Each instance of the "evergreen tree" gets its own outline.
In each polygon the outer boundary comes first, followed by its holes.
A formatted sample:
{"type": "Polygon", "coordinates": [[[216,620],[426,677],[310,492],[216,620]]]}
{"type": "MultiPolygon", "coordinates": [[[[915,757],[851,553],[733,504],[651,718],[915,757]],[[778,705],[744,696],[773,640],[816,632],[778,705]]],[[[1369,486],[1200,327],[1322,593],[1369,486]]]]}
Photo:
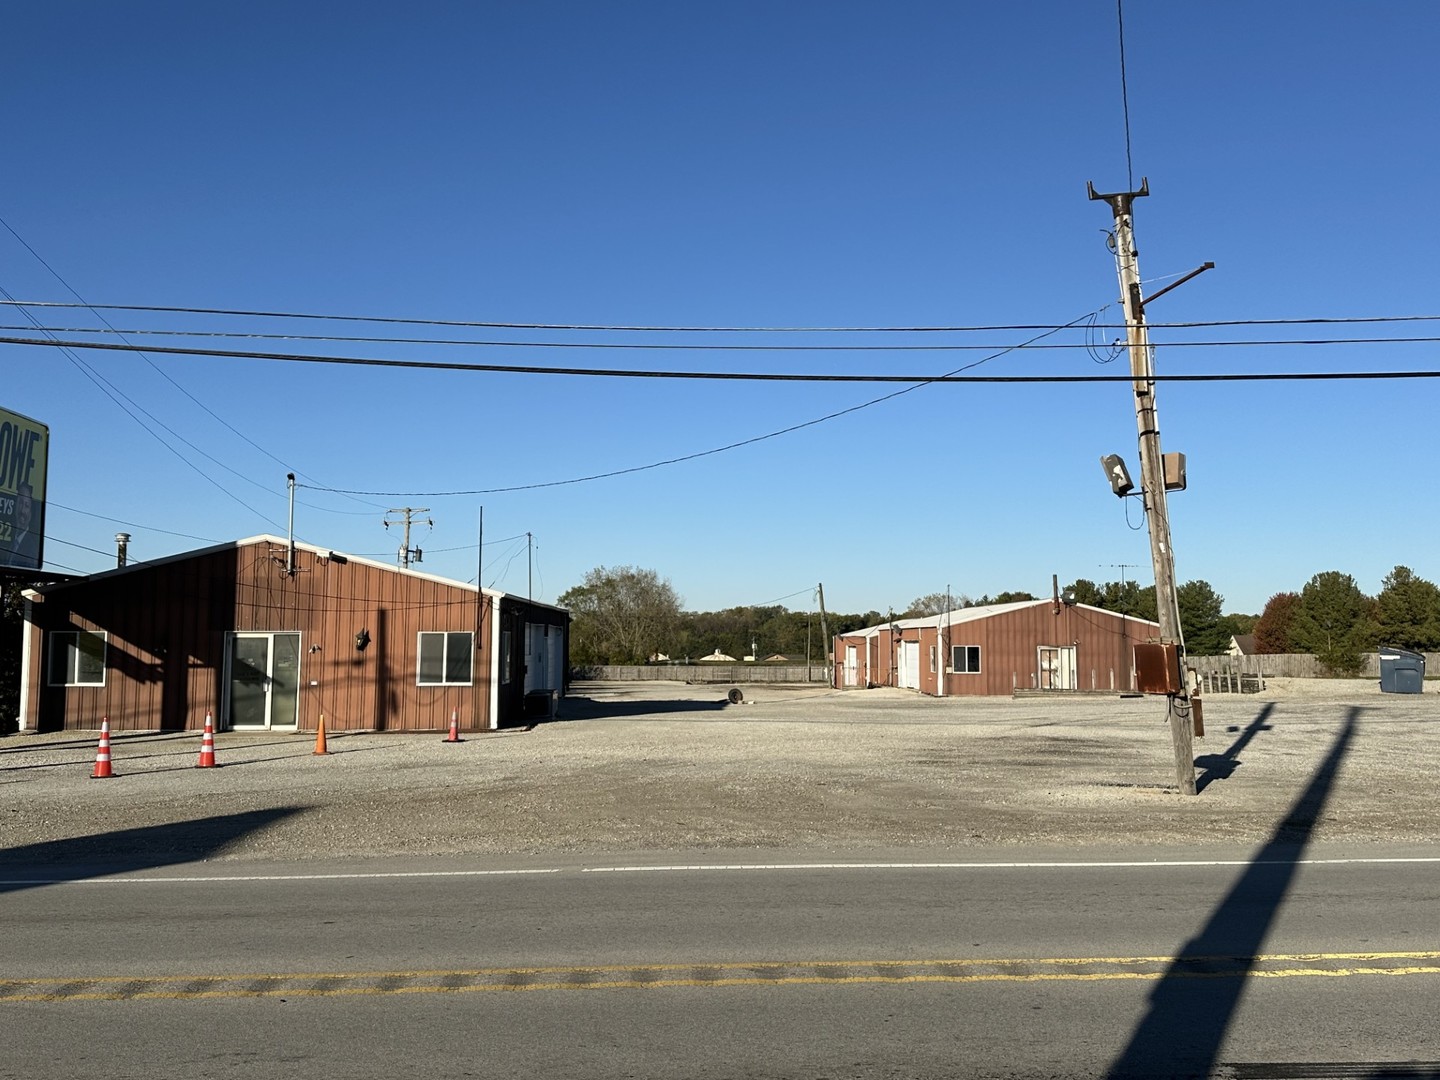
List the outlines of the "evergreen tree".
{"type": "Polygon", "coordinates": [[[1295,612],[1291,632],[1292,645],[1302,651],[1313,653],[1334,674],[1355,675],[1363,665],[1363,653],[1374,646],[1378,631],[1375,615],[1375,601],[1362,592],[1352,577],[1337,571],[1315,574],[1302,590],[1295,612]]]}
{"type": "Polygon", "coordinates": [[[1182,632],[1187,652],[1201,656],[1213,656],[1225,653],[1230,645],[1230,634],[1221,627],[1223,597],[1205,580],[1193,580],[1180,585],[1176,591],[1182,632]]]}
{"type": "Polygon", "coordinates": [[[1384,580],[1376,602],[1379,638],[1383,643],[1420,651],[1440,649],[1440,590],[1434,583],[1418,577],[1406,566],[1397,566],[1384,580]]]}

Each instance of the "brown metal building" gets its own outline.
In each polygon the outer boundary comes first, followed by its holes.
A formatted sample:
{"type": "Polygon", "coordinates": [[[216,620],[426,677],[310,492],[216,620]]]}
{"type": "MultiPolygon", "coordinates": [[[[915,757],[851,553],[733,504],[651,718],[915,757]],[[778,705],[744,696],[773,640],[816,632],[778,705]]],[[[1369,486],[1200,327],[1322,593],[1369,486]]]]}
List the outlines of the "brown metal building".
{"type": "Polygon", "coordinates": [[[896,686],[935,696],[1010,695],[1017,690],[1090,691],[1129,691],[1135,689],[1133,646],[1159,637],[1159,624],[1082,604],[1068,604],[1058,600],[1037,600],[960,609],[942,615],[897,620],[835,637],[834,686],[845,688],[896,686]]]}
{"type": "Polygon", "coordinates": [[[20,718],[21,730],[95,729],[105,717],[115,730],[178,730],[202,728],[207,711],[221,730],[314,730],[323,716],[327,730],[423,731],[447,729],[454,713],[462,730],[485,730],[521,724],[564,692],[568,667],[568,611],[491,590],[271,536],[259,536],[26,591],[20,718]]]}

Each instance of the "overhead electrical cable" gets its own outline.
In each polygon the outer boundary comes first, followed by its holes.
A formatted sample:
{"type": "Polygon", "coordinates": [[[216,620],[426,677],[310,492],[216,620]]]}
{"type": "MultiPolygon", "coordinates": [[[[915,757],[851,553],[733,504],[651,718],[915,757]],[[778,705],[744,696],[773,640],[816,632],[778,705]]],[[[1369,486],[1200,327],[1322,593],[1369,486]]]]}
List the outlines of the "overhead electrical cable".
{"type": "MultiPolygon", "coordinates": [[[[38,308],[102,310],[243,317],[493,329],[675,333],[924,333],[1002,331],[1033,331],[1064,328],[1070,324],[905,325],[833,326],[722,326],[554,323],[433,319],[156,305],[78,304],[60,302],[17,300],[12,298],[0,304],[38,308]]],[[[1231,326],[1356,324],[1425,321],[1440,321],[1440,315],[1420,315],[1341,317],[1309,317],[1177,322],[1146,322],[1150,328],[1186,328],[1231,326]]],[[[1103,329],[1126,329],[1125,323],[1101,325],[1103,329]]]]}
{"type": "MultiPolygon", "coordinates": [[[[258,518],[279,528],[278,524],[244,501],[212,477],[168,442],[136,414],[136,410],[195,451],[228,471],[234,471],[175,432],[73,353],[70,347],[52,336],[50,341],[39,341],[34,344],[58,347],[79,371],[158,442],[204,479],[258,518]]],[[[49,333],[21,306],[21,311],[34,322],[40,333],[49,333]]],[[[0,285],[0,295],[11,299],[11,294],[0,285]]],[[[112,346],[127,351],[137,351],[132,346],[112,346]]]]}
{"type": "Polygon", "coordinates": [[[716,455],[818,425],[913,392],[921,387],[975,368],[1057,332],[1079,324],[1090,318],[1095,312],[1089,312],[1063,326],[1047,330],[1019,344],[982,358],[956,369],[939,379],[933,378],[804,422],[721,446],[642,465],[561,480],[468,491],[437,492],[427,493],[351,492],[357,494],[409,497],[413,494],[420,497],[504,493],[572,485],[648,471],[674,464],[716,455]]]}
{"type": "Polygon", "coordinates": [[[65,511],[125,526],[129,528],[158,533],[210,543],[221,543],[216,539],[132,522],[71,507],[57,502],[52,499],[46,499],[46,507],[65,511]]]}
{"type": "MultiPolygon", "coordinates": [[[[240,431],[212,410],[150,359],[143,351],[137,348],[137,352],[153,370],[213,419],[239,438],[291,472],[301,474],[299,470],[284,461],[240,431]]],[[[77,301],[80,308],[87,311],[102,323],[109,332],[117,334],[124,341],[127,331],[117,330],[100,312],[96,306],[91,304],[46,260],[0,215],[0,223],[77,301]]],[[[221,465],[236,475],[265,490],[270,490],[264,485],[245,477],[228,466],[221,465]]],[[[39,328],[40,324],[29,311],[23,311],[27,318],[39,328]]],[[[345,513],[318,506],[311,508],[333,513],[345,513]]],[[[99,332],[90,327],[83,330],[62,332],[99,332]]],[[[13,299],[6,293],[7,301],[13,303],[13,299]]],[[[194,445],[182,439],[195,450],[194,445]]],[[[220,462],[206,454],[213,461],[220,462]]]]}
{"type": "MultiPolygon", "coordinates": [[[[151,351],[179,355],[313,364],[486,373],[506,373],[612,378],[777,382],[934,383],[1093,383],[1134,381],[1131,375],[962,376],[957,374],[1008,353],[1043,348],[1032,343],[1075,324],[1048,330],[1025,343],[1004,348],[943,376],[922,375],[744,372],[559,367],[532,365],[449,362],[175,347],[153,347],[151,351]]],[[[1431,371],[1156,374],[1154,380],[1184,382],[1428,378],[1440,373],[1431,371]]],[[[26,339],[0,336],[0,344],[127,352],[135,347],[116,343],[26,339]]],[[[1246,346],[1254,343],[1239,341],[1227,343],[1171,343],[1159,347],[1168,349],[1200,344],[1246,346]]],[[[1288,342],[1297,345],[1357,344],[1357,341],[1330,341],[1288,342]]],[[[1407,343],[1437,342],[1433,339],[1407,339],[1407,343]]],[[[311,490],[342,491],[312,484],[311,490]]]]}
{"type": "MultiPolygon", "coordinates": [[[[108,330],[89,327],[45,327],[39,327],[49,334],[115,334],[123,340],[128,336],[153,336],[195,338],[441,346],[464,346],[488,348],[706,352],[939,352],[990,351],[1007,347],[996,343],[954,343],[918,345],[878,344],[713,344],[472,340],[473,339],[284,334],[245,332],[144,329],[108,330]]],[[[1440,343],[1440,335],[1432,336],[1382,337],[1203,340],[1170,342],[1155,348],[1375,344],[1440,343]]],[[[1102,328],[1098,323],[1087,326],[1086,341],[1027,346],[1028,351],[1094,350],[1093,332],[1102,328]]],[[[240,355],[263,359],[276,358],[262,353],[208,353],[198,350],[132,345],[133,351],[178,352],[205,355],[240,355]]],[[[0,331],[29,330],[26,326],[0,325],[0,331]]],[[[86,347],[83,343],[75,342],[73,347],[86,347]]]]}

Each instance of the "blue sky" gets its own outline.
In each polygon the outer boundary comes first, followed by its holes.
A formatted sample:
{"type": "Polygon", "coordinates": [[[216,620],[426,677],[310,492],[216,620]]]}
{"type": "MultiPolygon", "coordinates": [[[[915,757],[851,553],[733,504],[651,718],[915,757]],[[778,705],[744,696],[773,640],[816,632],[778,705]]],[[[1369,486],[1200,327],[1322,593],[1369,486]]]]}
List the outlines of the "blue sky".
{"type": "MultiPolygon", "coordinates": [[[[737,327],[1060,325],[1096,312],[1119,321],[1107,206],[1086,201],[1086,180],[1109,192],[1128,184],[1115,4],[1109,0],[1019,3],[788,3],[162,4],[53,3],[9,11],[0,70],[9,154],[0,217],[87,302],[467,321],[737,327]]],[[[927,592],[1049,591],[1050,577],[1153,580],[1139,506],[1109,494],[1097,458],[1118,450],[1136,467],[1134,410],[1125,384],[931,385],[833,420],[724,453],[598,481],[482,495],[432,494],[543,484],[690,455],[790,427],[884,395],[895,385],[671,381],[398,370],[80,351],[77,357],[150,415],[137,422],[58,349],[0,344],[5,406],[51,426],[48,565],[92,572],[113,564],[113,533],[124,527],[140,559],[286,527],[285,472],[301,473],[296,534],[326,547],[388,557],[399,544],[385,510],[427,506],[435,525],[414,534],[429,571],[473,580],[480,506],[485,510],[484,584],[526,592],[525,532],[534,534],[534,595],[552,601],[597,564],[653,567],[698,611],[779,599],[802,611],[819,581],[834,611],[886,610],[927,592]]],[[[1154,303],[1151,322],[1437,314],[1440,5],[1424,2],[1131,3],[1124,11],[1134,177],[1148,176],[1152,195],[1135,203],[1141,267],[1149,291],[1209,259],[1218,267],[1154,303]]],[[[1372,592],[1397,562],[1440,580],[1440,505],[1429,490],[1440,386],[1416,381],[1162,384],[1158,397],[1165,449],[1187,453],[1190,489],[1170,497],[1178,578],[1209,580],[1233,611],[1258,612],[1268,597],[1333,568],[1372,592]]],[[[460,346],[133,336],[131,342],[405,359],[657,370],[941,374],[989,351],[737,352],[460,346]]],[[[1438,368],[1436,344],[1179,347],[1188,341],[1437,335],[1440,322],[1153,331],[1161,373],[1423,370],[1438,368]]],[[[104,311],[119,330],[428,337],[636,344],[1012,345],[1034,333],[736,335],[487,330],[104,311]]],[[[75,300],[13,234],[0,228],[0,287],[22,301],[75,300]]],[[[1124,374],[1072,348],[1009,352],[978,369],[995,375],[1124,374]]],[[[27,309],[62,339],[102,324],[86,309],[27,309]]],[[[1076,330],[1045,342],[1082,345],[1076,330]]]]}

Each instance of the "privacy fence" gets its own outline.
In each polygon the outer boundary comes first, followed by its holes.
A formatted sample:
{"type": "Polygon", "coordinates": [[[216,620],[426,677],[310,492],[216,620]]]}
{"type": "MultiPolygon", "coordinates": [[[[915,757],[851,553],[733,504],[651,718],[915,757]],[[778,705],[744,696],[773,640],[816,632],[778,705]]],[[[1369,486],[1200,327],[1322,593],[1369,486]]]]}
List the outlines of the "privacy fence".
{"type": "MultiPolygon", "coordinates": [[[[1236,656],[1196,656],[1191,654],[1186,656],[1188,666],[1203,674],[1207,672],[1256,675],[1263,677],[1306,678],[1323,678],[1332,676],[1313,654],[1279,654],[1236,656]]],[[[1363,654],[1363,665],[1356,677],[1379,679],[1380,674],[1379,653],[1363,654]]],[[[1440,674],[1440,653],[1424,653],[1427,672],[1440,674]]]]}
{"type": "Polygon", "coordinates": [[[699,664],[611,665],[594,665],[578,666],[572,669],[572,678],[578,680],[621,681],[675,681],[691,683],[808,683],[828,684],[829,672],[826,664],[781,664],[720,662],[699,664]]]}
{"type": "MultiPolygon", "coordinates": [[[[1271,654],[1247,656],[1187,656],[1187,665],[1197,673],[1199,689],[1202,694],[1257,692],[1264,689],[1266,678],[1324,678],[1332,676],[1314,655],[1308,654],[1271,654]]],[[[1380,679],[1379,653],[1362,655],[1362,667],[1355,677],[1380,679]]],[[[1440,674],[1440,653],[1424,653],[1426,670],[1440,674]]]]}
{"type": "MultiPolygon", "coordinates": [[[[572,668],[573,680],[626,681],[672,681],[703,684],[770,683],[828,685],[829,669],[823,664],[722,663],[633,665],[589,665],[572,668]]],[[[1187,666],[1197,671],[1201,693],[1245,693],[1261,691],[1267,678],[1323,678],[1331,676],[1315,656],[1308,654],[1279,654],[1240,656],[1199,656],[1187,655],[1187,666]]],[[[1124,689],[1124,674],[1111,685],[1115,673],[1090,673],[1080,690],[1124,689]]],[[[1365,654],[1359,677],[1379,679],[1379,653],[1365,654]]],[[[1440,675],[1440,653],[1425,653],[1427,671],[1440,675]]]]}

